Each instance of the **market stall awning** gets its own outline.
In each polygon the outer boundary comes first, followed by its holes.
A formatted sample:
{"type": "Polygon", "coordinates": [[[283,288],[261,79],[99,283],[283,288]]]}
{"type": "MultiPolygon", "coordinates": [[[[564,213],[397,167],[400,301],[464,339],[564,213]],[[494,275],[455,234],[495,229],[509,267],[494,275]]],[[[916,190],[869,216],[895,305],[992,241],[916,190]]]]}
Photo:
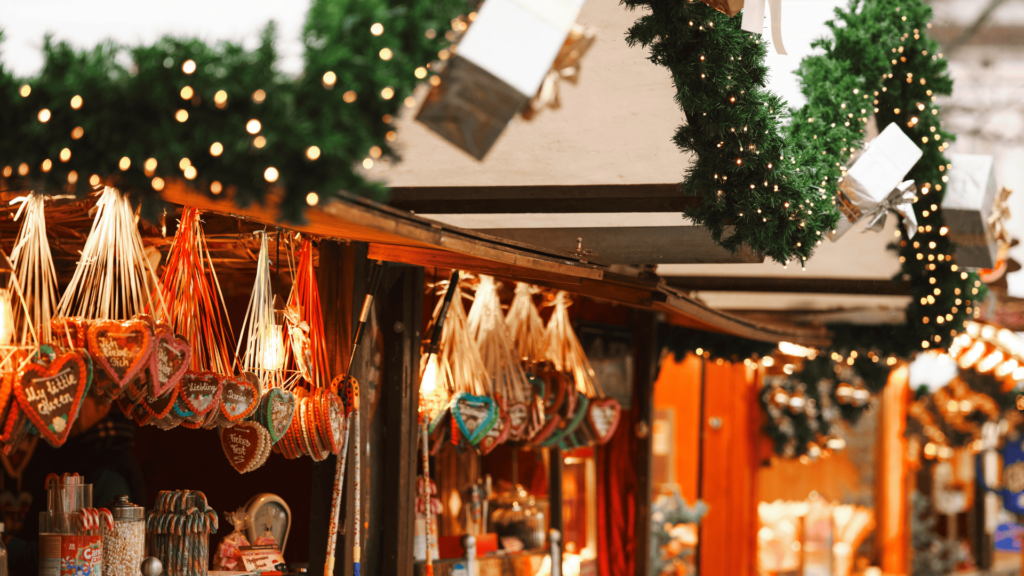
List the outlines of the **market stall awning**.
{"type": "MultiPolygon", "coordinates": [[[[782,340],[811,345],[823,345],[829,341],[825,330],[762,324],[718,311],[668,286],[663,280],[652,274],[626,274],[590,261],[586,254],[553,251],[448,225],[341,192],[338,197],[305,212],[305,223],[286,223],[287,228],[321,237],[369,243],[368,258],[428,267],[458,268],[510,280],[523,280],[592,297],[665,313],[671,323],[702,330],[726,333],[750,339],[774,342],[782,340]]],[[[164,200],[177,204],[194,206],[205,211],[229,215],[268,225],[283,225],[274,197],[263,204],[253,204],[243,207],[226,198],[220,199],[197,193],[180,183],[170,183],[161,194],[164,200]]]]}

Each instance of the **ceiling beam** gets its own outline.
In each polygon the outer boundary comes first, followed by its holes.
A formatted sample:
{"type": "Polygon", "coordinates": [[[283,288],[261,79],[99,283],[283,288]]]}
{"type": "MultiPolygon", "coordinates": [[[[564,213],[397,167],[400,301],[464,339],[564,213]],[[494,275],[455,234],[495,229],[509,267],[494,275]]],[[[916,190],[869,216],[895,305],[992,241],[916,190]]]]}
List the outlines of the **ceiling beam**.
{"type": "Polygon", "coordinates": [[[889,280],[818,278],[761,277],[666,277],[666,283],[677,288],[690,291],[753,292],[839,294],[884,295],[905,296],[912,294],[910,283],[906,281],[897,282],[889,280]]]}
{"type": "Polygon", "coordinates": [[[390,189],[391,195],[390,206],[423,214],[482,214],[549,213],[683,212],[686,208],[698,205],[701,199],[693,196],[683,196],[677,183],[658,184],[574,185],[480,186],[436,187],[395,187],[390,189]]]}
{"type": "MultiPolygon", "coordinates": [[[[762,263],[765,257],[744,246],[733,253],[715,243],[707,229],[697,226],[669,226],[665,227],[598,227],[576,228],[505,228],[476,230],[488,235],[531,244],[559,251],[573,251],[580,247],[586,252],[579,253],[581,258],[608,264],[643,265],[648,264],[739,263],[762,263]]],[[[732,234],[731,227],[727,227],[724,236],[732,234]]]]}

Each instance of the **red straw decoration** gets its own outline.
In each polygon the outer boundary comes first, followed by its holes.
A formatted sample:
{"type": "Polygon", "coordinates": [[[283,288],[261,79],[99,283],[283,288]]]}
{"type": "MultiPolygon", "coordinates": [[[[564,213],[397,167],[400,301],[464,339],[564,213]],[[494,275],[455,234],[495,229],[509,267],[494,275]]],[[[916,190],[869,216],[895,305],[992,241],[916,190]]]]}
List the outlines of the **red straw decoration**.
{"type": "Polygon", "coordinates": [[[291,360],[292,370],[298,371],[314,388],[326,388],[331,381],[326,350],[322,313],[315,268],[313,264],[313,248],[312,241],[307,235],[301,239],[294,284],[288,298],[286,314],[286,349],[291,360]]]}
{"type": "Polygon", "coordinates": [[[184,207],[177,232],[170,249],[161,283],[161,287],[169,314],[168,321],[174,332],[183,336],[192,347],[191,369],[195,371],[210,371],[225,375],[233,374],[233,349],[234,340],[223,297],[212,262],[201,223],[199,210],[193,207],[184,207]]]}

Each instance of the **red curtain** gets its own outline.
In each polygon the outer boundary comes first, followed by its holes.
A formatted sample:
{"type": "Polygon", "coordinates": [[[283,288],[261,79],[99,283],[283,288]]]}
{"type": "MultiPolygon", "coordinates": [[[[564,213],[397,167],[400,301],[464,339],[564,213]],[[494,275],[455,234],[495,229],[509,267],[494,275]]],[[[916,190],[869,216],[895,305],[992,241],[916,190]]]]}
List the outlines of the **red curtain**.
{"type": "Polygon", "coordinates": [[[599,447],[597,465],[598,567],[600,576],[632,576],[635,571],[636,540],[635,536],[637,483],[636,464],[633,456],[636,452],[634,411],[624,409],[617,431],[606,445],[599,447]]]}

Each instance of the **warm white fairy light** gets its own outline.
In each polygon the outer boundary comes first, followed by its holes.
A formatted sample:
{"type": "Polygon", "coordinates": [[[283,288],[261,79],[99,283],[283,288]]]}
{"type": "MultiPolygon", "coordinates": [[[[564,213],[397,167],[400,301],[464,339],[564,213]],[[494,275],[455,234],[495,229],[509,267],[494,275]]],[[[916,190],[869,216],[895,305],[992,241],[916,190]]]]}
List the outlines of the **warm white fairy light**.
{"type": "Polygon", "coordinates": [[[215,142],[211,144],[209,150],[211,155],[215,157],[219,156],[223,153],[224,149],[223,145],[219,142],[215,142]]]}
{"type": "Polygon", "coordinates": [[[257,89],[252,95],[252,99],[256,104],[260,104],[264,102],[266,98],[266,92],[261,89],[257,89]]]}
{"type": "Polygon", "coordinates": [[[309,192],[306,197],[307,205],[312,206],[316,206],[319,202],[319,195],[315,192],[309,192]]]}
{"type": "Polygon", "coordinates": [[[357,98],[357,93],[352,90],[348,90],[343,95],[343,101],[350,104],[355,102],[357,98]]]}
{"type": "Polygon", "coordinates": [[[324,87],[329,89],[333,87],[336,83],[337,79],[337,75],[332,71],[328,71],[322,75],[322,83],[324,87]]]}
{"type": "Polygon", "coordinates": [[[31,93],[31,88],[29,85],[25,84],[20,87],[19,92],[19,93],[23,98],[28,97],[31,93]]]}
{"type": "Polygon", "coordinates": [[[210,189],[212,194],[217,195],[221,193],[223,189],[223,185],[218,181],[213,181],[210,185],[210,189]]]}
{"type": "Polygon", "coordinates": [[[126,157],[122,157],[119,162],[119,167],[122,171],[126,171],[130,168],[131,164],[130,158],[126,157]]]}
{"type": "Polygon", "coordinates": [[[194,89],[190,86],[186,86],[181,89],[180,93],[180,97],[185,100],[191,100],[194,95],[194,89]]]}
{"type": "Polygon", "coordinates": [[[378,22],[371,25],[370,29],[372,36],[380,36],[384,31],[384,25],[378,22]]]}
{"type": "Polygon", "coordinates": [[[70,104],[72,109],[77,110],[81,108],[83,104],[83,100],[80,95],[76,95],[71,98],[70,104]]]}
{"type": "Polygon", "coordinates": [[[182,70],[185,74],[190,75],[196,71],[197,66],[194,60],[189,59],[185,61],[182,65],[182,70]]]}
{"type": "Polygon", "coordinates": [[[84,133],[84,129],[80,126],[73,129],[71,135],[72,139],[77,140],[83,137],[84,133]]]}
{"type": "Polygon", "coordinates": [[[175,113],[175,118],[179,123],[183,123],[187,121],[189,116],[188,112],[184,109],[180,109],[175,113]]]}
{"type": "Polygon", "coordinates": [[[394,89],[390,85],[381,90],[381,97],[386,100],[389,100],[394,97],[395,93],[394,89]]]}
{"type": "Polygon", "coordinates": [[[414,71],[414,76],[418,79],[425,79],[428,73],[425,67],[419,66],[414,71]]]}
{"type": "Polygon", "coordinates": [[[157,167],[158,163],[156,159],[152,157],[147,159],[144,163],[144,173],[148,176],[152,176],[155,171],[157,167]]]}
{"type": "Polygon", "coordinates": [[[59,152],[59,157],[62,162],[68,162],[70,159],[72,154],[70,148],[64,148],[59,152]]]}
{"type": "Polygon", "coordinates": [[[372,169],[374,164],[373,160],[369,158],[365,158],[362,163],[363,167],[366,169],[372,169]]]}
{"type": "Polygon", "coordinates": [[[307,148],[306,153],[306,157],[310,160],[316,161],[320,157],[321,153],[320,148],[314,145],[307,148]]]}
{"type": "Polygon", "coordinates": [[[369,156],[374,159],[379,159],[382,155],[382,149],[378,146],[372,146],[369,150],[369,156]]]}
{"type": "Polygon", "coordinates": [[[222,109],[227,106],[228,97],[228,93],[224,90],[218,90],[214,96],[214,102],[218,109],[222,109]]]}
{"type": "Polygon", "coordinates": [[[44,108],[38,112],[37,117],[39,122],[44,123],[49,121],[51,117],[51,113],[48,109],[44,108]]]}
{"type": "Polygon", "coordinates": [[[379,56],[383,61],[387,61],[391,60],[393,56],[393,52],[390,48],[384,47],[379,52],[379,56]]]}
{"type": "Polygon", "coordinates": [[[157,191],[162,191],[165,186],[165,182],[162,178],[158,177],[154,177],[151,182],[153,188],[157,191]]]}
{"type": "Polygon", "coordinates": [[[261,123],[256,119],[250,119],[246,125],[246,131],[250,134],[254,135],[259,133],[261,129],[261,123]]]}
{"type": "Polygon", "coordinates": [[[261,135],[253,139],[253,145],[257,148],[263,148],[266,144],[266,138],[261,135]]]}
{"type": "Polygon", "coordinates": [[[279,177],[279,171],[274,167],[268,167],[264,173],[264,177],[266,181],[272,183],[277,181],[279,177]]]}

